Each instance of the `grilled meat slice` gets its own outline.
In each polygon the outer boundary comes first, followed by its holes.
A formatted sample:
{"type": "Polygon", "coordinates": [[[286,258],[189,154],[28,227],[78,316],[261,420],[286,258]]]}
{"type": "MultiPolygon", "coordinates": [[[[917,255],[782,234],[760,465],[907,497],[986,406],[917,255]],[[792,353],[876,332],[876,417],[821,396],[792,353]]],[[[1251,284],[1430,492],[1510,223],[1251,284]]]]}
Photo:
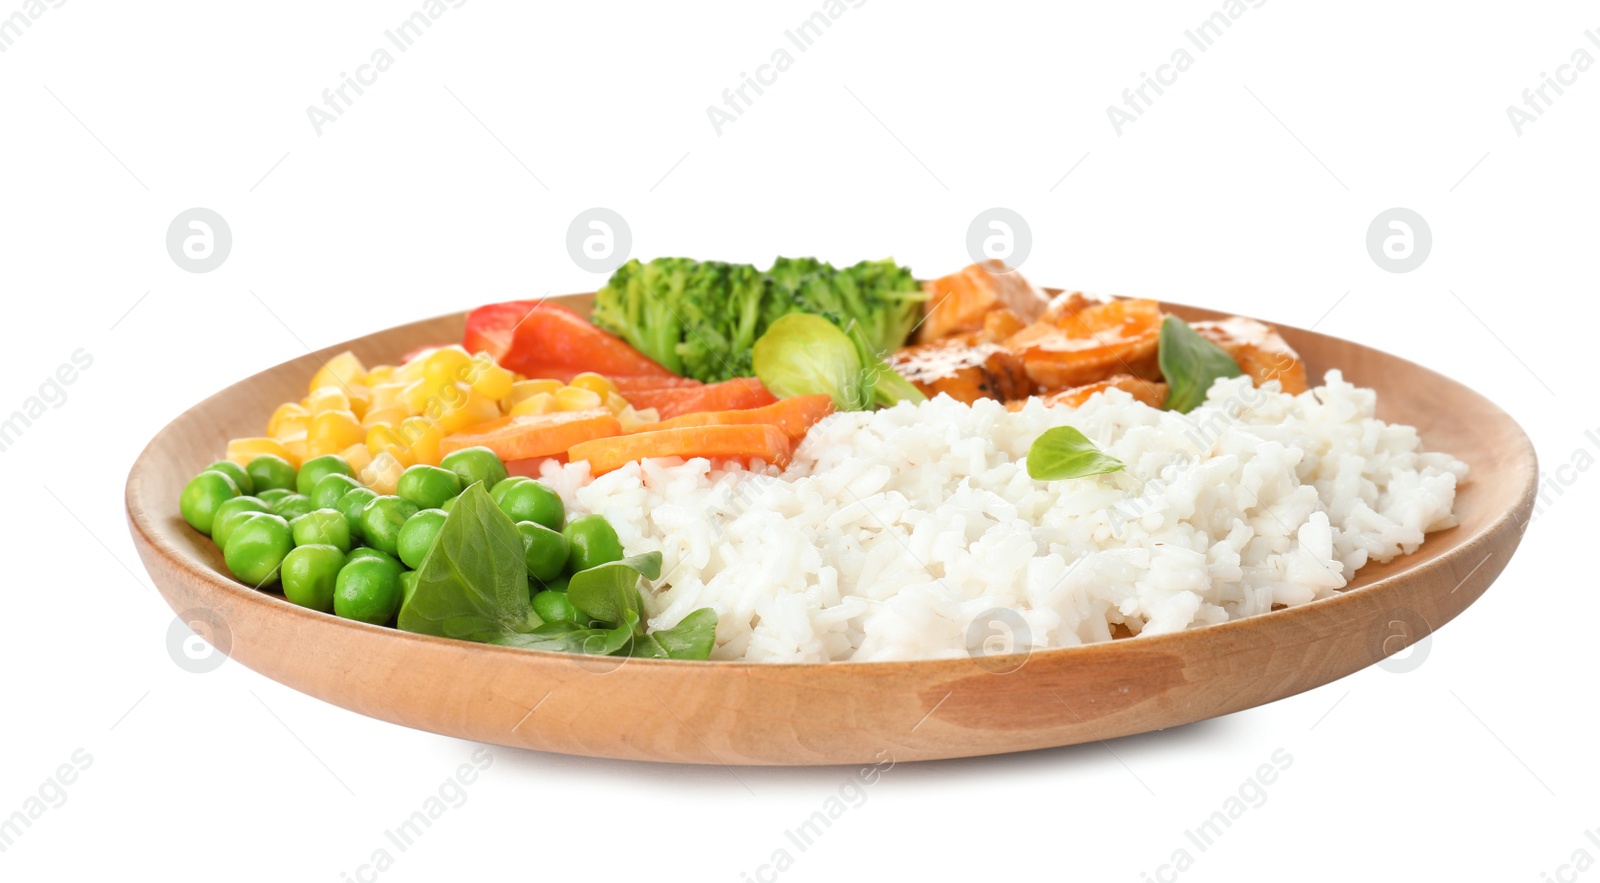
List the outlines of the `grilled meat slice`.
{"type": "Polygon", "coordinates": [[[918,329],[917,342],[924,343],[984,331],[988,313],[1001,309],[1008,310],[1025,325],[1042,316],[1049,303],[1049,297],[999,260],[991,260],[969,266],[958,272],[923,284],[928,296],[924,303],[925,319],[918,329]]]}
{"type": "MultiPolygon", "coordinates": [[[[1167,383],[1152,382],[1126,374],[1117,374],[1105,380],[1048,394],[1040,397],[1046,406],[1058,406],[1079,407],[1095,394],[1113,388],[1120,389],[1132,395],[1134,399],[1155,408],[1162,408],[1168,393],[1167,383]]],[[[1007,410],[1021,410],[1028,399],[1007,401],[1007,410]]]]}
{"type": "Polygon", "coordinates": [[[1290,394],[1298,394],[1308,389],[1306,368],[1296,351],[1270,326],[1252,319],[1234,316],[1227,319],[1192,323],[1194,330],[1229,353],[1257,386],[1274,379],[1280,381],[1283,391],[1290,394]]]}
{"type": "Polygon", "coordinates": [[[1101,300],[1078,292],[1059,296],[1043,317],[1008,339],[1004,347],[1022,357],[1029,378],[1039,390],[1051,391],[1087,385],[1120,373],[1151,380],[1159,379],[1157,354],[1162,316],[1157,301],[1142,299],[1101,300]]]}
{"type": "Polygon", "coordinates": [[[970,404],[982,398],[1005,400],[1026,397],[1032,390],[1021,359],[1000,346],[989,344],[968,344],[957,340],[930,343],[904,348],[889,358],[889,364],[931,398],[943,392],[957,400],[970,404]]]}

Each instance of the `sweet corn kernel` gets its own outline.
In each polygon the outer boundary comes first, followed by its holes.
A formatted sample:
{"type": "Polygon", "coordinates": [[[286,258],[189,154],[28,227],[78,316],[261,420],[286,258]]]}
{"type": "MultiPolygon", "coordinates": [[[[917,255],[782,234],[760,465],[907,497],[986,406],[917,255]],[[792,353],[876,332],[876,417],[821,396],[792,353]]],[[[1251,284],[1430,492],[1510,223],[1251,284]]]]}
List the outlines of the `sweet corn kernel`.
{"type": "Polygon", "coordinates": [[[371,402],[369,407],[373,409],[385,409],[400,406],[403,401],[403,394],[408,384],[387,382],[371,385],[371,402]]]}
{"type": "Polygon", "coordinates": [[[385,424],[380,424],[369,429],[365,441],[368,451],[376,458],[386,455],[405,466],[414,465],[415,461],[409,446],[399,431],[398,427],[385,424]]]}
{"type": "Polygon", "coordinates": [[[413,415],[426,417],[436,422],[444,419],[451,412],[464,408],[474,395],[471,389],[466,383],[455,383],[430,391],[419,410],[412,412],[413,415]]]}
{"type": "Polygon", "coordinates": [[[370,387],[360,384],[352,384],[346,392],[350,403],[350,410],[357,418],[361,418],[370,407],[371,399],[370,387]]]}
{"type": "Polygon", "coordinates": [[[326,361],[311,379],[308,389],[313,392],[323,387],[343,388],[363,381],[368,370],[352,352],[347,351],[339,354],[326,361]]]}
{"type": "Polygon", "coordinates": [[[522,399],[514,404],[508,413],[513,416],[520,416],[539,415],[551,413],[558,409],[554,393],[548,392],[540,392],[522,399]]]}
{"type": "Polygon", "coordinates": [[[551,379],[531,379],[514,382],[507,398],[508,402],[513,405],[531,396],[542,393],[553,393],[564,385],[560,381],[551,379]]]}
{"type": "Polygon", "coordinates": [[[483,412],[475,410],[469,407],[464,406],[440,413],[438,417],[432,420],[442,434],[448,435],[462,430],[473,425],[499,416],[497,405],[494,415],[485,416],[483,412]]]}
{"type": "Polygon", "coordinates": [[[400,424],[400,434],[408,445],[416,464],[437,465],[441,459],[440,446],[443,432],[431,421],[421,416],[408,418],[400,424]]]}
{"type": "Polygon", "coordinates": [[[304,459],[339,453],[341,448],[336,447],[334,443],[326,440],[309,441],[303,439],[284,443],[292,451],[301,451],[304,459]]]}
{"type": "Polygon", "coordinates": [[[309,425],[310,412],[305,408],[293,402],[278,406],[267,423],[267,436],[280,439],[298,432],[303,433],[309,425]]]}
{"type": "Polygon", "coordinates": [[[473,361],[473,374],[469,382],[474,389],[491,399],[498,400],[507,396],[511,391],[514,381],[511,372],[499,366],[485,353],[480,353],[473,361]]]}
{"type": "Polygon", "coordinates": [[[424,379],[429,390],[442,389],[453,383],[462,382],[472,375],[473,367],[470,357],[460,347],[446,347],[437,350],[428,357],[425,364],[424,379]]]}
{"type": "Polygon", "coordinates": [[[319,456],[325,453],[335,453],[351,445],[361,443],[366,436],[366,432],[352,411],[324,411],[313,415],[307,435],[308,449],[318,451],[311,456],[319,456]]]}
{"type": "Polygon", "coordinates": [[[308,446],[305,438],[296,438],[283,443],[287,454],[286,459],[297,468],[302,463],[311,456],[308,452],[308,446]]]}
{"type": "Polygon", "coordinates": [[[629,402],[618,393],[614,392],[605,394],[605,407],[615,413],[620,413],[631,406],[629,402]]]}
{"type": "Polygon", "coordinates": [[[326,411],[350,411],[350,400],[343,388],[326,386],[314,390],[308,397],[308,410],[314,415],[326,411]]]}
{"type": "Polygon", "coordinates": [[[350,466],[357,475],[371,463],[373,456],[363,442],[348,447],[338,453],[350,466]]]}
{"type": "Polygon", "coordinates": [[[396,369],[394,365],[379,365],[369,370],[366,375],[363,382],[370,387],[374,387],[378,385],[390,382],[393,375],[396,369]]]}
{"type": "Polygon", "coordinates": [[[428,357],[436,350],[426,349],[421,351],[414,357],[397,368],[391,376],[391,382],[398,382],[408,384],[423,378],[428,357]]]}
{"type": "Polygon", "coordinates": [[[260,437],[232,439],[228,442],[225,455],[226,459],[245,466],[256,457],[268,454],[279,456],[298,466],[299,461],[291,457],[284,444],[274,438],[260,437]]]}
{"type": "Polygon", "coordinates": [[[568,386],[589,390],[603,397],[609,393],[615,393],[619,390],[609,378],[594,372],[583,372],[573,377],[568,386]]]}
{"type": "Polygon", "coordinates": [[[369,430],[373,427],[379,425],[397,426],[400,422],[410,415],[405,409],[398,407],[381,408],[370,409],[362,418],[361,424],[364,428],[369,430]]]}
{"type": "Polygon", "coordinates": [[[574,386],[567,386],[557,391],[554,395],[558,410],[565,411],[591,410],[602,407],[602,395],[591,390],[574,386]]]}
{"type": "Polygon", "coordinates": [[[629,405],[617,413],[618,422],[625,433],[637,431],[660,421],[659,412],[654,408],[638,410],[629,405]]]}
{"type": "Polygon", "coordinates": [[[386,452],[374,457],[368,465],[358,473],[358,478],[367,486],[381,495],[392,495],[396,492],[400,476],[406,467],[397,459],[386,452]]]}
{"type": "Polygon", "coordinates": [[[499,399],[485,394],[473,388],[467,407],[481,420],[487,420],[496,419],[504,415],[504,411],[500,406],[499,399]]]}
{"type": "Polygon", "coordinates": [[[418,379],[405,387],[401,394],[401,406],[410,414],[422,414],[429,406],[431,397],[424,380],[418,379]]]}

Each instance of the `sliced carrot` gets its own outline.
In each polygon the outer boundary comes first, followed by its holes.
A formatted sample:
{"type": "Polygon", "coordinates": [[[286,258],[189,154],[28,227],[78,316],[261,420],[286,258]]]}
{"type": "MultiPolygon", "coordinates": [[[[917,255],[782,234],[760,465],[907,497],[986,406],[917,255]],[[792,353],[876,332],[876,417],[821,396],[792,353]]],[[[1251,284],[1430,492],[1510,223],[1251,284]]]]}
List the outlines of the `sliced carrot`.
{"type": "Polygon", "coordinates": [[[587,441],[573,446],[568,451],[569,461],[587,460],[593,475],[601,475],[631,462],[648,458],[667,457],[749,460],[757,459],[782,466],[787,465],[792,452],[792,441],[780,428],[769,424],[748,424],[744,425],[711,425],[652,431],[587,441]]]}
{"type": "Polygon", "coordinates": [[[769,424],[776,426],[790,438],[797,441],[804,437],[811,426],[834,411],[834,405],[830,395],[821,394],[791,397],[760,408],[690,413],[656,423],[645,424],[636,432],[718,425],[769,424]]]}
{"type": "Polygon", "coordinates": [[[622,390],[623,397],[637,409],[655,408],[663,420],[689,413],[757,408],[777,402],[776,397],[766,390],[757,378],[735,378],[721,383],[693,386],[671,387],[652,389],[622,390]]]}
{"type": "Polygon", "coordinates": [[[579,443],[621,433],[621,426],[617,419],[608,409],[589,410],[505,417],[475,425],[445,437],[440,444],[441,455],[477,445],[487,447],[504,461],[543,457],[559,454],[579,443]]]}

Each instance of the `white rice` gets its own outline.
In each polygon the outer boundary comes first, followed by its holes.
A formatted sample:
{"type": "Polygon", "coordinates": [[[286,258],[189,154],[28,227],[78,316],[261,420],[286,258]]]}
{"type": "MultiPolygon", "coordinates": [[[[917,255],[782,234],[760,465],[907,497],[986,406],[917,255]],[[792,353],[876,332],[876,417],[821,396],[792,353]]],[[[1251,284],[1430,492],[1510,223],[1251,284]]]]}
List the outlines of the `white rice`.
{"type": "Polygon", "coordinates": [[[968,406],[943,396],[923,404],[835,415],[813,427],[787,470],[714,470],[706,460],[648,460],[591,480],[585,463],[547,467],[543,475],[576,513],[601,512],[611,520],[629,553],[661,550],[664,575],[646,596],[651,628],[669,628],[694,609],[709,606],[719,614],[715,658],[771,662],[871,661],[953,657],[976,651],[996,610],[1016,611],[1018,650],[1102,642],[1118,635],[1172,632],[1310,602],[1339,592],[1362,565],[1414,551],[1428,532],[1455,525],[1451,505],[1467,465],[1446,454],[1424,452],[1414,428],[1374,420],[1375,392],[1354,387],[1332,370],[1324,386],[1294,397],[1243,378],[1217,382],[1206,404],[1185,415],[1149,408],[1118,389],[1094,396],[1080,408],[1046,408],[1036,400],[1014,414],[992,400],[968,406]],[[1025,471],[1026,450],[1041,431],[1072,424],[1128,468],[1121,473],[1055,482],[1032,481],[1025,471]]]}

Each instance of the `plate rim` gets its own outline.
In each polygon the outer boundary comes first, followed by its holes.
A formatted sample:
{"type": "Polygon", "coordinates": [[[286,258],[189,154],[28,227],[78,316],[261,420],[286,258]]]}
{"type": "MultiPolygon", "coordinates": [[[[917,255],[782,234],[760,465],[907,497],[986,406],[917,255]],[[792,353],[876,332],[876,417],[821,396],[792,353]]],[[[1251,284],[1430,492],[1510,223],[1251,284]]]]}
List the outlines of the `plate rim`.
{"type": "MultiPolygon", "coordinates": [[[[1249,630],[1267,623],[1289,626],[1322,612],[1369,603],[1392,589],[1399,580],[1447,569],[1471,550],[1495,540],[1518,520],[1524,532],[1531,519],[1515,517],[1531,509],[1538,485],[1537,455],[1525,430],[1512,416],[1487,396],[1426,366],[1358,342],[1283,323],[1270,322],[1275,329],[1329,340],[1372,351],[1400,362],[1427,378],[1460,387],[1493,408],[1507,427],[1515,430],[1516,450],[1507,452],[1496,464],[1527,473],[1515,503],[1449,552],[1324,599],[1247,617],[1155,635],[1142,635],[1078,645],[1036,649],[984,659],[998,662],[1020,659],[1027,663],[1126,652],[1131,646],[1150,651],[1171,650],[1192,641],[1249,630]]],[[[505,660],[528,659],[530,654],[550,663],[576,663],[571,653],[499,646],[426,635],[354,621],[296,605],[276,593],[253,589],[220,573],[176,545],[144,504],[140,482],[159,453],[158,446],[183,418],[202,412],[233,390],[307,356],[297,356],[240,379],[188,407],[163,425],[136,456],[125,483],[124,510],[131,532],[170,563],[233,600],[305,621],[328,623],[427,646],[499,653],[505,660]]],[[[629,658],[626,665],[671,672],[688,666],[730,674],[838,671],[889,673],[914,668],[926,674],[959,677],[971,674],[972,657],[962,655],[942,658],[879,661],[769,662],[738,660],[668,660],[629,658]]],[[[306,353],[322,360],[379,334],[464,317],[468,311],[453,311],[392,326],[306,353]]],[[[1181,316],[1218,317],[1236,314],[1161,299],[1161,309],[1181,316]]],[[[591,291],[538,298],[560,304],[594,297],[591,291]]],[[[1423,621],[1427,627],[1418,640],[1452,620],[1454,615],[1437,623],[1423,621]]],[[[180,614],[168,592],[157,586],[164,599],[180,614]]],[[[1514,553],[1521,540],[1520,534],[1510,549],[1514,553]]],[[[1424,544],[1439,532],[1425,535],[1424,544]]]]}

